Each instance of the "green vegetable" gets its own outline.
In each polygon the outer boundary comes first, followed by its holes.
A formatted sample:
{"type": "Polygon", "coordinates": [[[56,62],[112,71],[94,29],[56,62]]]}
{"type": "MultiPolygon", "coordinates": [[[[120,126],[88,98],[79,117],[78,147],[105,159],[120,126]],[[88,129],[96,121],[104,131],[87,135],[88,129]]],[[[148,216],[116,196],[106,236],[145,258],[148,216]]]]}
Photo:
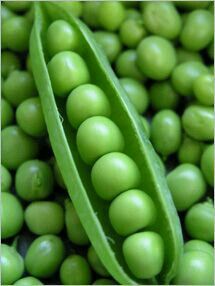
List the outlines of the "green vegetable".
{"type": "Polygon", "coordinates": [[[179,64],[186,62],[194,61],[203,62],[203,59],[201,55],[197,52],[189,51],[183,48],[180,47],[176,49],[177,57],[178,61],[178,65],[179,64]]]}
{"type": "Polygon", "coordinates": [[[29,277],[25,277],[20,279],[16,281],[13,285],[27,286],[34,285],[43,285],[43,283],[39,280],[31,276],[27,276],[29,277]]]}
{"type": "Polygon", "coordinates": [[[213,187],[214,185],[214,147],[213,145],[209,145],[204,151],[201,158],[201,169],[204,176],[208,184],[213,187]]]}
{"type": "Polygon", "coordinates": [[[214,249],[212,245],[204,241],[200,240],[190,240],[184,244],[184,252],[193,251],[202,251],[207,253],[213,256],[214,254],[214,249]]]}
{"type": "Polygon", "coordinates": [[[93,282],[93,285],[117,285],[117,284],[114,280],[102,278],[100,279],[98,279],[93,282]]]}
{"type": "Polygon", "coordinates": [[[193,88],[194,94],[196,98],[200,103],[204,105],[213,106],[214,102],[214,79],[213,75],[209,74],[205,74],[200,76],[194,81],[193,88]]]}
{"type": "Polygon", "coordinates": [[[2,129],[9,125],[13,122],[14,117],[14,113],[13,109],[11,105],[8,101],[3,98],[1,100],[1,127],[2,129]]]}
{"type": "Polygon", "coordinates": [[[98,274],[105,277],[111,276],[110,275],[107,271],[105,267],[100,260],[95,250],[92,245],[88,248],[87,257],[88,261],[93,270],[98,274]]]}
{"type": "Polygon", "coordinates": [[[9,169],[5,168],[2,164],[1,166],[1,192],[10,192],[11,187],[12,183],[12,176],[8,170],[9,169]]]}
{"type": "Polygon", "coordinates": [[[187,136],[184,136],[183,140],[180,147],[178,151],[178,159],[180,163],[185,163],[198,164],[200,160],[203,150],[203,145],[202,143],[191,138],[187,136]]]}
{"type": "Polygon", "coordinates": [[[83,7],[83,14],[82,16],[85,23],[89,26],[93,28],[95,28],[99,27],[98,16],[98,10],[101,3],[100,1],[90,1],[92,2],[85,1],[83,7]]]}
{"type": "Polygon", "coordinates": [[[1,55],[1,75],[5,78],[7,78],[10,73],[15,70],[20,69],[21,65],[20,60],[15,53],[13,53],[9,51],[3,51],[1,55]]]}
{"type": "Polygon", "coordinates": [[[11,1],[9,2],[5,2],[4,5],[9,9],[15,12],[23,12],[27,10],[31,7],[32,3],[28,1],[19,1],[19,3],[18,3],[15,1],[11,1]]]}

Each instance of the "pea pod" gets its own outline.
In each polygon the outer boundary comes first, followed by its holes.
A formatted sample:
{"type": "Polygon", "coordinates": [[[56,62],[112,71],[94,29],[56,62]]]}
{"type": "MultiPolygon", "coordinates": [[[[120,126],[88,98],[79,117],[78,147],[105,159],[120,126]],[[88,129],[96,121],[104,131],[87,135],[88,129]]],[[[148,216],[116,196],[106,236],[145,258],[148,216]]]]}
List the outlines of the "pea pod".
{"type": "Polygon", "coordinates": [[[30,48],[32,63],[32,67],[36,82],[39,91],[48,131],[53,150],[59,167],[71,198],[82,223],[102,262],[106,267],[108,271],[119,283],[130,285],[134,284],[155,283],[168,284],[175,274],[181,256],[183,244],[180,223],[175,209],[159,162],[155,152],[143,131],[142,125],[137,113],[122,89],[107,60],[94,41],[92,34],[82,22],[70,15],[56,3],[47,2],[42,5],[38,1],[35,5],[35,22],[31,37],[30,48]],[[80,53],[88,66],[92,82],[101,87],[106,93],[112,109],[111,118],[118,126],[122,132],[126,142],[124,152],[134,160],[141,171],[141,187],[154,200],[160,219],[148,230],[157,232],[163,237],[165,248],[165,258],[162,270],[156,278],[146,280],[136,279],[129,270],[123,258],[122,249],[123,237],[119,236],[113,229],[108,218],[108,212],[109,204],[97,196],[96,192],[94,192],[90,176],[90,168],[80,158],[76,144],[76,131],[72,129],[66,117],[65,100],[59,97],[55,99],[48,72],[47,65],[48,56],[45,47],[44,36],[49,24],[55,19],[63,19],[76,28],[80,36],[81,46],[80,53]]]}

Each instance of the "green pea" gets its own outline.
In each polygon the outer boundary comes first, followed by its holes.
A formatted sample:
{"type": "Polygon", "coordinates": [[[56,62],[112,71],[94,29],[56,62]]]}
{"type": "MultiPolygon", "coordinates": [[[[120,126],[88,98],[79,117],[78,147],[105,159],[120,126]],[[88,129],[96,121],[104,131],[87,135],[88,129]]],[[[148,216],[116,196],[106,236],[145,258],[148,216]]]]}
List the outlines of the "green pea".
{"type": "Polygon", "coordinates": [[[80,126],[77,132],[77,147],[80,155],[83,161],[88,164],[93,164],[98,158],[107,153],[117,151],[122,151],[124,147],[124,139],[122,134],[120,130],[116,124],[108,118],[100,116],[94,116],[84,121],[80,126]]]}
{"type": "Polygon", "coordinates": [[[27,251],[25,258],[25,267],[29,274],[37,278],[47,278],[52,276],[59,268],[62,261],[64,257],[65,253],[64,245],[62,241],[58,236],[52,235],[44,235],[38,237],[32,242],[27,251]]]}
{"type": "Polygon", "coordinates": [[[146,279],[151,278],[159,274],[162,268],[164,260],[164,248],[163,241],[160,235],[154,232],[147,231],[146,232],[142,232],[131,235],[127,238],[125,240],[123,244],[123,251],[124,257],[129,268],[134,275],[138,278],[142,279],[146,279]]]}
{"type": "Polygon", "coordinates": [[[126,92],[130,100],[139,114],[140,114],[144,113],[147,109],[149,104],[149,98],[148,93],[146,89],[143,84],[142,84],[136,80],[131,78],[122,78],[121,80],[120,78],[120,83],[126,92]]]}
{"type": "Polygon", "coordinates": [[[92,245],[88,248],[87,257],[88,261],[93,270],[98,274],[102,276],[107,277],[111,275],[109,274],[104,266],[101,261],[92,245]]]}
{"type": "Polygon", "coordinates": [[[83,257],[79,255],[69,255],[63,262],[60,268],[60,279],[62,284],[65,285],[87,285],[91,284],[92,276],[92,274],[89,266],[86,259],[83,257]]]}
{"type": "Polygon", "coordinates": [[[2,45],[16,52],[24,52],[28,50],[30,33],[31,31],[31,25],[28,20],[24,17],[20,16],[14,16],[4,21],[2,27],[1,33],[2,39],[2,45]]]}
{"type": "Polygon", "coordinates": [[[137,63],[139,67],[143,74],[152,79],[157,80],[163,80],[168,78],[174,67],[176,63],[176,54],[172,44],[167,40],[163,38],[156,36],[148,36],[141,41],[137,48],[137,63]]]}
{"type": "Polygon", "coordinates": [[[2,239],[5,239],[13,236],[17,234],[21,229],[23,225],[24,219],[24,214],[22,206],[20,202],[13,194],[5,192],[2,192],[1,195],[1,235],[2,239]]]}
{"type": "Polygon", "coordinates": [[[171,110],[162,110],[157,113],[153,118],[151,124],[151,140],[154,147],[157,152],[165,157],[176,152],[178,149],[180,145],[181,141],[181,125],[179,116],[173,111],[171,110]]]}
{"type": "Polygon", "coordinates": [[[152,84],[149,90],[149,94],[150,102],[153,108],[153,109],[157,110],[168,109],[176,109],[178,105],[179,101],[179,97],[178,95],[173,88],[170,82],[168,81],[164,81],[160,82],[156,82],[152,84]]]}
{"type": "Polygon", "coordinates": [[[65,202],[65,222],[67,233],[69,240],[75,244],[80,245],[85,245],[89,244],[89,240],[87,235],[76,212],[74,207],[72,203],[68,198],[65,202]]]}
{"type": "Polygon", "coordinates": [[[190,62],[185,62],[178,65],[174,69],[171,77],[171,81],[176,92],[177,92],[181,95],[186,96],[192,95],[193,93],[193,84],[196,79],[201,75],[204,74],[208,74],[208,69],[205,65],[200,62],[192,61],[188,61],[190,62]]]}
{"type": "Polygon", "coordinates": [[[173,280],[172,284],[179,285],[213,285],[214,277],[214,260],[212,256],[208,254],[201,251],[190,251],[183,254],[181,261],[180,259],[180,264],[178,268],[176,276],[173,280]]]}
{"type": "Polygon", "coordinates": [[[13,285],[27,286],[34,285],[44,285],[41,281],[32,276],[27,276],[29,277],[25,277],[16,281],[13,285]]]}
{"type": "Polygon", "coordinates": [[[202,56],[197,52],[189,51],[183,48],[180,47],[176,49],[177,57],[178,61],[178,65],[179,64],[186,62],[193,61],[203,62],[202,56]]]}
{"type": "Polygon", "coordinates": [[[209,145],[204,151],[201,158],[201,169],[203,174],[205,178],[207,183],[211,186],[213,187],[214,185],[214,147],[213,145],[209,145]]]}
{"type": "Polygon", "coordinates": [[[92,168],[91,177],[94,188],[98,195],[105,200],[111,200],[119,194],[124,191],[134,188],[138,187],[141,177],[140,172],[135,162],[129,157],[122,153],[114,152],[105,155],[98,159],[92,168]],[[117,181],[116,178],[116,173],[117,175],[117,181]]]}
{"type": "Polygon", "coordinates": [[[28,1],[19,1],[18,3],[15,1],[11,1],[9,2],[5,2],[4,5],[9,9],[17,13],[26,11],[27,10],[31,7],[32,3],[28,1]]]}
{"type": "Polygon", "coordinates": [[[121,51],[122,50],[122,46],[119,38],[117,34],[111,32],[103,31],[96,31],[98,32],[94,32],[94,35],[95,39],[100,46],[107,57],[110,63],[114,62],[117,57],[121,51]]]}
{"type": "Polygon", "coordinates": [[[1,192],[10,192],[10,191],[12,184],[12,177],[10,173],[7,168],[5,168],[2,164],[1,166],[1,192]]]}
{"type": "Polygon", "coordinates": [[[204,105],[213,106],[214,102],[214,76],[210,74],[203,74],[205,75],[201,75],[194,81],[193,88],[194,94],[196,98],[200,103],[204,105]]]}
{"type": "Polygon", "coordinates": [[[37,92],[34,80],[32,74],[26,71],[20,71],[16,70],[12,72],[11,72],[8,77],[5,81],[3,86],[3,90],[4,96],[13,106],[17,106],[26,99],[32,97],[36,96],[37,92]]]}
{"type": "Polygon", "coordinates": [[[116,60],[115,68],[116,70],[116,74],[120,77],[126,77],[133,78],[137,80],[141,80],[144,79],[144,78],[137,66],[136,62],[137,60],[137,54],[135,50],[125,50],[120,54],[116,60]]]}
{"type": "Polygon", "coordinates": [[[185,131],[189,136],[197,140],[205,141],[212,140],[214,136],[213,132],[214,128],[214,115],[213,108],[211,107],[199,106],[192,105],[188,107],[187,107],[184,112],[182,116],[182,124],[185,131]]]}
{"type": "Polygon", "coordinates": [[[190,240],[184,244],[184,252],[187,253],[185,252],[196,251],[202,251],[206,253],[208,253],[208,254],[213,256],[214,254],[214,249],[212,245],[204,241],[200,240],[190,240]]]}
{"type": "Polygon", "coordinates": [[[150,138],[151,129],[150,131],[150,125],[148,121],[145,117],[141,116],[140,117],[142,124],[144,130],[147,137],[148,138],[150,138]]]}
{"type": "Polygon", "coordinates": [[[93,282],[93,285],[117,285],[117,284],[114,280],[102,278],[98,279],[93,282]]]}
{"type": "Polygon", "coordinates": [[[153,201],[148,194],[144,193],[142,190],[134,189],[133,190],[129,190],[122,193],[117,196],[111,203],[109,209],[109,218],[112,225],[115,230],[118,234],[122,236],[126,236],[151,225],[155,222],[157,213],[156,214],[156,209],[153,201]]]}
{"type": "Polygon", "coordinates": [[[23,163],[18,169],[16,173],[15,180],[16,192],[23,200],[28,201],[43,199],[47,198],[53,191],[53,187],[54,181],[52,171],[49,165],[43,161],[37,160],[31,160],[23,163]]]}
{"type": "Polygon", "coordinates": [[[54,176],[57,183],[61,188],[66,189],[66,188],[63,177],[62,176],[61,172],[56,161],[54,163],[54,169],[53,167],[54,172],[54,176]]]}
{"type": "Polygon", "coordinates": [[[28,160],[32,159],[36,157],[38,153],[38,145],[36,141],[22,131],[19,127],[14,125],[14,126],[5,127],[1,134],[2,142],[1,148],[2,164],[7,168],[11,170],[17,169],[21,164],[27,160],[28,160]]]}
{"type": "Polygon", "coordinates": [[[206,193],[206,184],[204,180],[203,176],[199,168],[194,165],[186,163],[187,164],[182,164],[178,166],[170,172],[167,176],[167,182],[172,195],[175,206],[178,211],[184,211],[191,207],[195,203],[199,201],[206,193]]]}
{"type": "Polygon", "coordinates": [[[188,234],[191,238],[203,240],[209,242],[213,242],[214,238],[214,211],[213,204],[209,202],[202,202],[204,203],[200,203],[196,204],[189,209],[185,217],[185,227],[188,234]]]}
{"type": "Polygon", "coordinates": [[[56,54],[63,51],[68,51],[72,50],[73,51],[78,49],[79,43],[79,36],[77,30],[67,22],[63,20],[57,20],[53,22],[52,22],[47,31],[46,38],[47,48],[50,56],[54,56],[56,54]]]}
{"type": "Polygon", "coordinates": [[[5,244],[1,244],[1,281],[2,285],[10,285],[13,283],[23,275],[24,269],[24,263],[21,255],[15,250],[16,249],[5,244]]]}
{"type": "Polygon", "coordinates": [[[1,5],[1,23],[2,25],[4,21],[15,16],[15,14],[9,9],[7,7],[3,5],[1,5]]]}
{"type": "MultiPolygon", "coordinates": [[[[126,12],[126,14],[125,18],[128,19],[133,19],[140,20],[142,19],[142,15],[141,14],[138,10],[132,8],[126,9],[125,14],[126,12]]],[[[125,3],[124,1],[123,3],[125,3]]]]}
{"type": "Polygon", "coordinates": [[[209,11],[200,9],[192,12],[188,14],[188,15],[183,26],[180,36],[180,41],[183,46],[187,49],[193,51],[199,51],[205,48],[212,41],[214,32],[213,31],[213,15],[209,11]]]}
{"type": "Polygon", "coordinates": [[[102,28],[109,31],[114,31],[118,30],[125,17],[125,10],[122,4],[122,3],[115,1],[107,1],[103,2],[102,2],[98,9],[98,21],[102,28]]]}
{"type": "Polygon", "coordinates": [[[11,105],[8,101],[3,98],[1,100],[1,127],[2,129],[9,125],[13,122],[14,117],[14,113],[13,109],[11,105]]]}
{"type": "Polygon", "coordinates": [[[71,125],[75,128],[79,127],[81,123],[90,117],[95,116],[109,116],[111,112],[110,104],[105,94],[102,89],[95,85],[91,84],[86,84],[78,87],[72,91],[67,99],[66,107],[67,115],[69,121],[71,125]]]}
{"type": "Polygon", "coordinates": [[[89,82],[90,75],[87,67],[84,61],[81,56],[76,53],[69,51],[64,51],[57,54],[52,58],[48,64],[48,69],[50,78],[55,95],[61,97],[66,95],[73,89],[82,84],[89,82]]]}
{"type": "Polygon", "coordinates": [[[179,34],[181,30],[182,24],[181,18],[180,15],[177,10],[174,6],[174,4],[170,2],[148,2],[144,7],[143,11],[143,15],[144,23],[148,31],[149,31],[153,34],[161,36],[168,39],[175,39],[179,34]]]}
{"type": "Polygon", "coordinates": [[[7,78],[9,74],[13,71],[17,69],[20,69],[21,65],[20,60],[17,56],[17,55],[9,51],[3,51],[1,55],[1,75],[5,78],[7,78]]]}
{"type": "Polygon", "coordinates": [[[68,11],[66,12],[68,12],[74,16],[79,17],[82,15],[83,6],[82,2],[76,1],[58,1],[57,3],[65,9],[68,11]]]}
{"type": "Polygon", "coordinates": [[[25,221],[30,231],[38,235],[53,234],[57,234],[61,232],[63,228],[64,224],[64,213],[63,209],[58,203],[49,201],[37,201],[39,202],[34,202],[28,205],[28,206],[25,210],[25,221]]]}
{"type": "Polygon", "coordinates": [[[203,9],[208,7],[210,1],[174,1],[174,2],[176,6],[185,10],[190,10],[199,9],[203,9]]]}
{"type": "Polygon", "coordinates": [[[98,14],[98,10],[101,3],[100,1],[91,1],[87,2],[87,1],[83,3],[83,14],[82,16],[85,23],[89,26],[93,28],[95,28],[99,27],[98,14]]]}
{"type": "Polygon", "coordinates": [[[202,154],[203,148],[202,143],[191,138],[187,136],[185,136],[178,151],[178,159],[180,163],[185,163],[198,164],[200,160],[202,154]]]}

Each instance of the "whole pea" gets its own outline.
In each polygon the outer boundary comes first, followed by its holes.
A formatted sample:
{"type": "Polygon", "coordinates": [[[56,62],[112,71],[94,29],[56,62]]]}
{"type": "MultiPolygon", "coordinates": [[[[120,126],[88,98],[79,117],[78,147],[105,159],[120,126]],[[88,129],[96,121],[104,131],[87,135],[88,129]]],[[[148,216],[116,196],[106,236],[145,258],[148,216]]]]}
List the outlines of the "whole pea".
{"type": "Polygon", "coordinates": [[[77,1],[57,1],[58,5],[62,6],[62,8],[66,9],[69,13],[76,17],[80,17],[82,14],[83,6],[83,2],[77,1]]]}
{"type": "Polygon", "coordinates": [[[12,183],[12,177],[10,173],[7,168],[5,168],[2,164],[1,166],[1,192],[10,192],[11,187],[12,183]]]}
{"type": "Polygon", "coordinates": [[[87,1],[83,3],[83,14],[82,16],[85,23],[89,26],[93,28],[95,28],[99,27],[98,14],[98,10],[101,3],[100,1],[96,1],[88,2],[87,1]]]}
{"type": "Polygon", "coordinates": [[[16,281],[13,285],[27,286],[34,285],[43,285],[43,283],[39,280],[32,276],[27,276],[29,277],[25,277],[20,279],[16,281]]]}
{"type": "Polygon", "coordinates": [[[8,101],[3,98],[1,100],[1,129],[5,128],[6,126],[11,125],[11,124],[13,121],[14,117],[14,113],[13,109],[11,105],[8,101]]]}
{"type": "Polygon", "coordinates": [[[95,250],[92,245],[88,248],[87,257],[88,261],[93,270],[98,274],[105,277],[109,277],[110,275],[103,264],[102,263],[95,250]]]}
{"type": "Polygon", "coordinates": [[[212,187],[214,186],[214,145],[209,145],[204,151],[201,158],[201,169],[204,176],[208,184],[212,187]]]}
{"type": "Polygon", "coordinates": [[[191,240],[187,241],[184,245],[184,251],[185,253],[191,251],[202,251],[208,253],[208,254],[213,256],[214,254],[214,249],[212,245],[202,240],[191,240]]]}
{"type": "Polygon", "coordinates": [[[213,106],[214,102],[214,76],[211,74],[205,74],[200,76],[194,81],[193,88],[194,94],[196,98],[201,104],[209,106],[213,106]]]}
{"type": "Polygon", "coordinates": [[[184,136],[183,140],[180,147],[178,151],[178,159],[180,163],[185,163],[198,164],[201,158],[201,157],[203,150],[203,146],[202,142],[195,140],[187,136],[184,136]]]}

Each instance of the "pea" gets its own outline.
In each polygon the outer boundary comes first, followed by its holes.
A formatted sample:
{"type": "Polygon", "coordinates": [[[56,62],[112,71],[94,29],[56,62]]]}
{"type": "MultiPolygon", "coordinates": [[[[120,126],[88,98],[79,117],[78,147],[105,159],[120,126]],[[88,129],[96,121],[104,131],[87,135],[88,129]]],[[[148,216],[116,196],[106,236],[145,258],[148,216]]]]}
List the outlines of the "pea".
{"type": "Polygon", "coordinates": [[[189,96],[193,94],[193,86],[194,82],[200,75],[204,74],[208,74],[208,69],[205,65],[200,62],[192,61],[188,61],[190,62],[185,62],[178,65],[174,69],[171,77],[171,81],[176,92],[183,96],[189,96]]]}
{"type": "Polygon", "coordinates": [[[82,2],[76,1],[58,1],[57,3],[65,9],[71,14],[74,16],[79,17],[82,15],[83,6],[82,2]]]}
{"type": "Polygon", "coordinates": [[[120,83],[126,92],[130,100],[139,114],[140,114],[144,113],[147,109],[149,104],[149,100],[148,93],[146,89],[143,84],[142,84],[136,80],[131,78],[122,78],[121,80],[120,78],[120,83]]]}
{"type": "Polygon", "coordinates": [[[63,20],[57,20],[53,22],[52,22],[50,26],[48,28],[46,36],[47,48],[50,56],[53,56],[58,53],[64,51],[77,50],[79,45],[79,36],[77,30],[67,22],[63,20]]]}
{"type": "Polygon", "coordinates": [[[204,105],[213,106],[214,100],[214,76],[210,74],[205,74],[200,76],[194,81],[193,88],[194,94],[196,98],[200,103],[204,105]]]}
{"type": "Polygon", "coordinates": [[[184,254],[180,262],[179,268],[178,268],[176,276],[173,281],[172,283],[176,285],[213,285],[214,275],[214,260],[212,256],[208,254],[201,251],[189,251],[184,254]]]}
{"type": "Polygon", "coordinates": [[[178,65],[179,64],[186,62],[194,61],[203,62],[202,56],[197,52],[189,51],[183,48],[180,47],[176,49],[177,57],[178,61],[178,65]]]}
{"type": "Polygon", "coordinates": [[[20,60],[15,53],[13,53],[9,51],[3,51],[1,55],[1,75],[5,78],[7,78],[10,73],[15,70],[20,69],[21,65],[20,60]]]}
{"type": "Polygon", "coordinates": [[[1,148],[2,163],[5,167],[11,170],[17,169],[21,164],[27,160],[28,160],[32,159],[36,157],[38,153],[38,145],[36,141],[22,131],[19,127],[14,125],[15,126],[11,126],[4,128],[1,135],[2,141],[2,150],[1,148]]]}
{"type": "Polygon", "coordinates": [[[151,225],[155,222],[157,213],[156,214],[156,209],[154,203],[150,197],[146,193],[141,190],[133,189],[134,190],[129,190],[122,193],[117,196],[111,203],[109,209],[109,218],[113,227],[118,234],[122,236],[126,236],[151,225]]]}
{"type": "Polygon", "coordinates": [[[122,46],[119,38],[117,34],[111,32],[103,31],[96,31],[98,32],[94,32],[94,35],[95,39],[100,46],[107,57],[110,63],[114,62],[117,57],[121,51],[122,50],[122,46]]]}
{"type": "Polygon", "coordinates": [[[4,21],[15,16],[15,14],[9,9],[5,6],[3,5],[1,5],[1,23],[2,25],[4,21]]]}
{"type": "Polygon", "coordinates": [[[106,269],[100,260],[100,259],[92,245],[88,248],[87,257],[88,261],[93,270],[98,274],[102,276],[106,277],[110,276],[106,269]]]}
{"type": "Polygon", "coordinates": [[[16,107],[17,106],[26,99],[32,97],[36,96],[37,92],[33,77],[29,72],[25,71],[21,71],[16,70],[12,72],[11,72],[8,77],[5,81],[3,86],[3,90],[4,96],[12,105],[16,107]]]}
{"type": "Polygon", "coordinates": [[[67,115],[68,119],[70,123],[74,128],[78,128],[82,122],[90,117],[95,116],[109,116],[111,112],[111,108],[108,100],[105,94],[102,89],[95,85],[91,84],[85,84],[78,87],[71,92],[67,99],[66,107],[67,115]]]}
{"type": "Polygon", "coordinates": [[[204,203],[200,203],[196,204],[189,209],[185,217],[185,226],[186,230],[190,237],[210,242],[213,242],[214,238],[214,211],[213,204],[209,202],[202,202],[204,203]]]}
{"type": "Polygon", "coordinates": [[[98,14],[98,10],[101,3],[100,1],[94,1],[90,2],[84,2],[83,7],[83,14],[82,16],[85,23],[89,26],[93,28],[95,28],[99,27],[98,14]]]}
{"type": "Polygon", "coordinates": [[[150,125],[148,121],[145,117],[141,116],[140,117],[142,124],[144,130],[147,137],[150,138],[150,133],[151,133],[150,129],[150,125]]]}
{"type": "Polygon", "coordinates": [[[201,169],[203,174],[205,178],[207,183],[211,186],[213,187],[214,185],[214,147],[213,145],[209,145],[204,151],[201,158],[201,169]]]}
{"type": "Polygon", "coordinates": [[[86,259],[79,255],[69,255],[63,262],[60,268],[60,279],[62,284],[65,285],[87,285],[91,284],[92,276],[90,268],[86,260],[86,259]]]}
{"type": "Polygon", "coordinates": [[[24,271],[24,263],[22,258],[19,253],[14,249],[16,248],[11,247],[6,244],[1,244],[1,281],[2,285],[10,285],[15,282],[15,281],[21,277],[24,271]]]}
{"type": "Polygon", "coordinates": [[[126,238],[123,244],[123,253],[127,264],[132,273],[138,278],[144,279],[151,278],[157,275],[161,270],[163,265],[164,259],[164,248],[163,241],[159,234],[149,231],[144,232],[136,233],[126,238]]]}
{"type": "MultiPolygon", "coordinates": [[[[141,20],[142,18],[142,17],[141,13],[137,10],[133,8],[128,8],[130,9],[126,9],[125,14],[126,12],[126,19],[132,19],[141,20]]],[[[126,2],[128,1],[124,2],[122,3],[128,3],[126,2]]]]}
{"type": "Polygon", "coordinates": [[[20,202],[13,194],[5,192],[2,192],[1,195],[1,235],[2,239],[5,239],[13,236],[17,234],[21,229],[23,225],[24,219],[24,215],[22,206],[20,202]]]}
{"type": "Polygon", "coordinates": [[[184,244],[184,251],[185,253],[191,251],[202,251],[206,253],[208,253],[208,254],[213,256],[214,254],[214,249],[212,245],[204,241],[200,240],[190,240],[184,244]]]}
{"type": "Polygon", "coordinates": [[[188,15],[183,26],[180,36],[180,41],[183,46],[187,49],[193,51],[199,51],[205,48],[212,41],[213,37],[213,14],[208,11],[199,9],[192,12],[188,14],[188,15]]]}
{"type": "Polygon", "coordinates": [[[80,126],[77,132],[77,147],[80,155],[83,161],[88,164],[92,164],[101,156],[110,152],[117,151],[122,151],[124,147],[124,139],[122,134],[120,130],[116,124],[108,118],[100,116],[94,116],[84,121],[80,126]]]}
{"type": "Polygon", "coordinates": [[[213,140],[214,120],[214,115],[213,108],[211,107],[199,106],[192,105],[188,107],[187,107],[184,112],[182,116],[182,124],[185,131],[189,136],[197,140],[205,141],[212,140],[213,140]]]}
{"type": "Polygon", "coordinates": [[[89,244],[89,240],[87,235],[76,212],[74,207],[72,203],[68,198],[65,202],[65,222],[67,233],[69,240],[75,244],[80,245],[85,245],[89,244]]]}
{"type": "Polygon", "coordinates": [[[138,187],[140,181],[141,175],[140,177],[140,172],[135,162],[128,156],[122,153],[114,152],[105,155],[98,159],[92,168],[91,177],[94,188],[98,195],[105,200],[111,200],[119,194],[124,191],[134,188],[138,187]],[[117,175],[117,181],[116,178],[116,173],[117,175]]]}
{"type": "Polygon", "coordinates": [[[15,1],[11,1],[9,2],[5,2],[4,5],[9,9],[17,13],[22,12],[23,12],[29,9],[32,4],[31,2],[27,1],[19,1],[18,3],[15,1]]]}
{"type": "Polygon", "coordinates": [[[144,22],[148,31],[149,31],[153,34],[161,36],[168,39],[175,39],[179,34],[181,30],[182,24],[181,18],[180,15],[177,10],[174,6],[174,4],[170,2],[148,2],[144,7],[143,12],[143,16],[144,22]]]}
{"type": "Polygon", "coordinates": [[[199,201],[204,195],[206,191],[206,184],[204,180],[203,176],[199,168],[194,165],[186,163],[187,164],[182,164],[178,166],[170,172],[167,176],[167,182],[172,195],[175,206],[178,211],[184,211],[191,207],[195,203],[199,201]]]}
{"type": "Polygon", "coordinates": [[[29,274],[37,278],[47,278],[52,276],[59,268],[62,261],[64,257],[65,251],[64,246],[62,240],[58,236],[52,235],[44,235],[38,237],[32,242],[27,251],[25,258],[25,267],[29,274]]]}
{"type": "Polygon", "coordinates": [[[31,29],[31,25],[28,20],[24,17],[20,16],[15,16],[10,18],[9,18],[3,22],[1,33],[2,39],[2,45],[16,52],[24,52],[28,50],[29,40],[31,29]]]}
{"type": "Polygon", "coordinates": [[[192,1],[175,1],[175,5],[180,8],[184,8],[182,9],[190,11],[189,10],[199,9],[203,9],[208,7],[210,1],[194,1],[196,2],[192,1]]]}
{"type": "Polygon", "coordinates": [[[64,224],[64,212],[62,208],[58,203],[49,201],[38,201],[30,204],[28,206],[25,210],[25,221],[30,231],[38,235],[53,234],[57,234],[61,232],[63,228],[64,224]],[[43,219],[46,218],[45,220],[43,219]]]}
{"type": "Polygon", "coordinates": [[[187,136],[185,136],[178,151],[178,159],[180,163],[185,163],[198,164],[202,155],[203,147],[202,143],[191,138],[187,136]]]}
{"type": "Polygon", "coordinates": [[[34,277],[30,276],[26,277],[25,277],[16,281],[13,285],[27,286],[34,285],[43,285],[43,283],[39,280],[34,277]]]}
{"type": "Polygon", "coordinates": [[[117,285],[117,284],[114,280],[102,278],[98,279],[93,282],[93,285],[117,285]]]}
{"type": "Polygon", "coordinates": [[[149,90],[149,94],[150,102],[153,108],[153,109],[157,110],[170,109],[176,109],[178,105],[179,101],[179,97],[178,95],[173,88],[170,82],[168,81],[164,81],[160,82],[156,82],[151,85],[149,90]]]}
{"type": "Polygon", "coordinates": [[[105,2],[107,1],[103,2],[102,2],[98,9],[98,21],[102,28],[109,31],[114,31],[118,30],[125,17],[125,10],[122,4],[122,3],[115,1],[111,1],[105,2]]]}
{"type": "Polygon", "coordinates": [[[171,43],[167,40],[158,36],[148,36],[141,41],[137,48],[137,63],[140,69],[143,73],[145,75],[151,79],[158,80],[163,80],[168,78],[174,67],[176,63],[176,54],[174,49],[171,43]]]}
{"type": "Polygon", "coordinates": [[[1,127],[2,129],[9,125],[13,122],[14,116],[14,114],[13,109],[11,105],[8,101],[3,98],[1,100],[1,127]]]}
{"type": "Polygon", "coordinates": [[[179,116],[173,111],[171,110],[162,110],[157,113],[153,118],[151,124],[151,140],[154,147],[156,151],[160,154],[164,156],[168,156],[171,154],[175,153],[178,149],[180,145],[181,139],[181,125],[179,116]]]}
{"type": "Polygon", "coordinates": [[[52,85],[53,90],[56,96],[60,96],[60,97],[64,96],[76,87],[82,84],[89,82],[89,74],[88,69],[84,61],[81,56],[76,53],[69,51],[64,51],[57,54],[49,61],[48,65],[48,69],[50,78],[52,85]]]}
{"type": "Polygon", "coordinates": [[[121,53],[120,54],[116,60],[115,66],[116,72],[119,77],[126,77],[133,78],[137,80],[141,80],[144,78],[141,73],[137,66],[136,62],[137,60],[137,54],[135,50],[126,50],[121,53]]]}
{"type": "Polygon", "coordinates": [[[10,173],[7,168],[5,168],[2,164],[1,167],[1,191],[4,192],[9,192],[11,188],[12,182],[12,177],[10,173]]]}
{"type": "Polygon", "coordinates": [[[54,169],[53,167],[54,175],[55,179],[57,183],[62,189],[66,189],[66,188],[63,177],[62,176],[61,172],[58,166],[56,160],[54,163],[54,169]]]}

